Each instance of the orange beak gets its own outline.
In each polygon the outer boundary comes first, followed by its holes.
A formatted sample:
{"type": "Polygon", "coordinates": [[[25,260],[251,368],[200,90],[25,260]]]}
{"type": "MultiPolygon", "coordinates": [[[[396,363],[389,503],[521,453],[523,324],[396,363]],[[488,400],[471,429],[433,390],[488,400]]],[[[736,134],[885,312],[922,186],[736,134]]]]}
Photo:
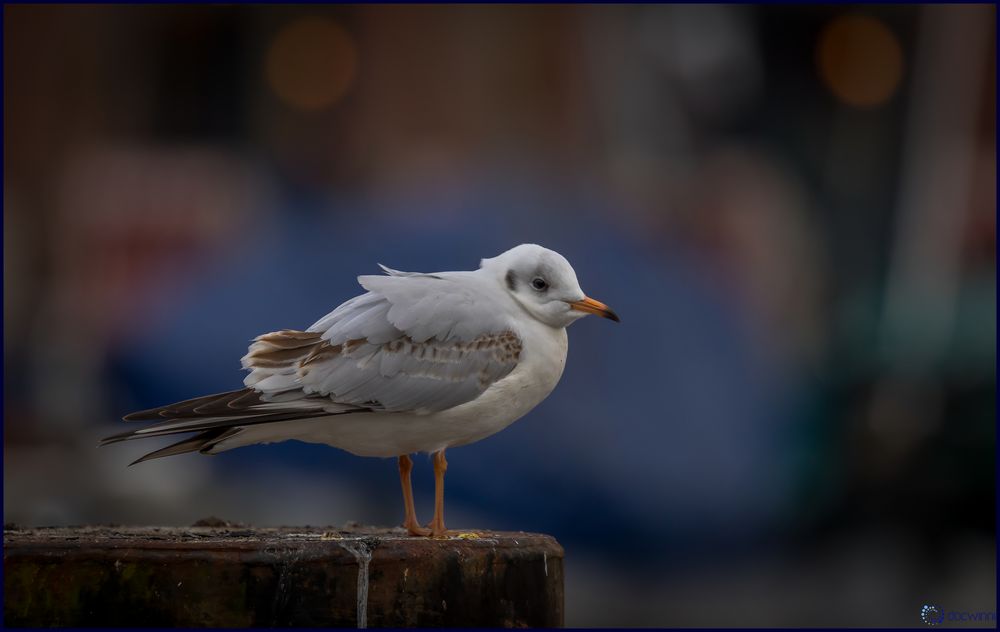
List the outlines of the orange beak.
{"type": "Polygon", "coordinates": [[[616,313],[606,305],[601,302],[591,298],[586,297],[579,301],[575,301],[569,302],[571,309],[590,314],[594,314],[620,323],[620,319],[616,313]]]}

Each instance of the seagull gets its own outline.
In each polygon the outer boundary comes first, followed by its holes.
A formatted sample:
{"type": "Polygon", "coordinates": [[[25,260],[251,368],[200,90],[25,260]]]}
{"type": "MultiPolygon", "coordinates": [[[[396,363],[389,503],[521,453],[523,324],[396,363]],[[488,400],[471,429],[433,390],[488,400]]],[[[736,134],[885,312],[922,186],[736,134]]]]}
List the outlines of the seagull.
{"type": "Polygon", "coordinates": [[[401,272],[379,264],[385,275],[363,275],[356,278],[366,292],[339,305],[304,331],[287,329],[256,336],[240,363],[248,370],[243,389],[208,395],[126,415],[124,421],[157,421],[151,425],[102,439],[101,446],[122,441],[187,433],[195,435],[143,456],[131,465],[152,459],[193,452],[213,454],[244,446],[294,440],[330,445],[362,457],[397,457],[404,504],[404,528],[413,536],[447,536],[444,519],[444,477],[447,467],[445,449],[467,445],[499,432],[534,408],[551,393],[564,371],[568,348],[566,327],[589,313],[619,322],[619,318],[608,306],[583,294],[572,266],[562,255],[535,244],[521,244],[495,257],[482,259],[478,270],[428,273],[401,272]],[[435,478],[434,518],[425,528],[416,517],[410,477],[413,453],[431,453],[435,478]]]}

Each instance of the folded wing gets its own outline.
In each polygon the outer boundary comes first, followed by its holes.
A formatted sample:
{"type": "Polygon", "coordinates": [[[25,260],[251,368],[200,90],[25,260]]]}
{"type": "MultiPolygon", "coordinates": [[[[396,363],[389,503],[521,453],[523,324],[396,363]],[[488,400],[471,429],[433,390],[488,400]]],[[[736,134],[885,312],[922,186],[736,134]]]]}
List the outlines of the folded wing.
{"type": "Polygon", "coordinates": [[[244,384],[273,398],[289,392],[300,392],[306,396],[322,396],[336,403],[385,411],[426,413],[444,410],[475,399],[492,384],[507,375],[517,364],[522,350],[520,338],[507,326],[499,300],[477,287],[476,278],[459,273],[423,275],[397,273],[383,277],[365,276],[358,279],[369,292],[346,302],[304,332],[282,331],[257,338],[242,362],[251,371],[244,384]]]}

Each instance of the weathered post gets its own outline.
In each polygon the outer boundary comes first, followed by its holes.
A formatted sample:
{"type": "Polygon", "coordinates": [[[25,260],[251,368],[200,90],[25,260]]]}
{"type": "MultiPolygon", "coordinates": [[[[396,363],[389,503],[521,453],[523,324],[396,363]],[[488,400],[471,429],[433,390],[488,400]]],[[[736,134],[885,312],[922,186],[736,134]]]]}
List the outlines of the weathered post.
{"type": "Polygon", "coordinates": [[[9,526],[4,529],[4,623],[9,626],[117,626],[248,627],[252,626],[373,627],[433,626],[493,627],[551,627],[563,625],[563,549],[551,536],[519,532],[464,531],[439,539],[409,537],[403,530],[365,527],[260,529],[239,527],[143,528],[97,527],[23,529],[9,526]]]}

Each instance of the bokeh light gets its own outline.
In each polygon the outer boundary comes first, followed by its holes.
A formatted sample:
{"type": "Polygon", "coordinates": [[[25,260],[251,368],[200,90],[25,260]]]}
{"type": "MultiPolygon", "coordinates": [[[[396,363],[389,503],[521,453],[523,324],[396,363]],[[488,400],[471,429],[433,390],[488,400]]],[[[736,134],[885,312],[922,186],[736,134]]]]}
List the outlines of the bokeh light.
{"type": "Polygon", "coordinates": [[[358,54],[354,41],[350,34],[336,22],[324,18],[308,17],[293,21],[283,27],[275,37],[268,51],[266,62],[266,74],[268,82],[275,95],[284,103],[293,109],[311,111],[327,108],[339,101],[349,89],[357,71],[358,54]]]}
{"type": "Polygon", "coordinates": [[[828,88],[840,101],[855,107],[873,107],[887,102],[899,87],[903,72],[903,54],[898,40],[891,30],[879,20],[869,16],[858,14],[837,17],[824,27],[818,43],[817,60],[820,75],[828,88]]]}

